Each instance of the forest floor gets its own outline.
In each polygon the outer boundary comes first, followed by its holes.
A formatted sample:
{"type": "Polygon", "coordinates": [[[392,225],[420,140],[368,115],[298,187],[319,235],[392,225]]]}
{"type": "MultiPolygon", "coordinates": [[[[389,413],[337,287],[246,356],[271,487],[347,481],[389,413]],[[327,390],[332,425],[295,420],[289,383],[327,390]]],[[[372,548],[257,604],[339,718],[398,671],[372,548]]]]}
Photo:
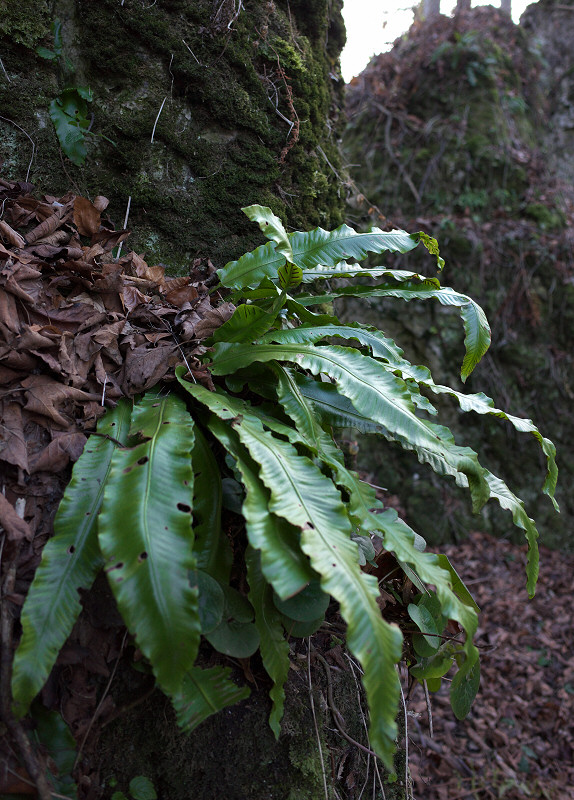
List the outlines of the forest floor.
{"type": "Polygon", "coordinates": [[[433,734],[431,739],[426,700],[421,687],[417,686],[410,705],[410,762],[415,800],[484,800],[488,798],[564,800],[574,797],[574,622],[571,597],[574,557],[541,546],[540,575],[535,598],[529,602],[525,586],[526,547],[474,532],[465,543],[442,547],[471,590],[481,610],[477,644],[481,649],[481,687],[470,715],[463,722],[455,719],[449,704],[447,683],[431,700],[433,734]]]}

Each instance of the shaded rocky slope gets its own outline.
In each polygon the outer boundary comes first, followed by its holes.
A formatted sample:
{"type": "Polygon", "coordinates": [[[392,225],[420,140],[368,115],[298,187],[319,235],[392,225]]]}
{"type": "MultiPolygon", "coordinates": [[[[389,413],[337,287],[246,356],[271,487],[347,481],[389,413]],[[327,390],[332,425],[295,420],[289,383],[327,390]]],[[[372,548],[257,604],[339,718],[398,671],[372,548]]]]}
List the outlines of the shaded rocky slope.
{"type": "MultiPolygon", "coordinates": [[[[442,17],[430,25],[416,24],[391,52],[377,56],[347,90],[348,125],[344,139],[345,155],[358,190],[351,199],[353,221],[426,231],[437,237],[447,265],[440,281],[472,296],[484,307],[492,327],[493,346],[466,385],[466,391],[485,391],[499,407],[532,419],[558,448],[560,517],[536,497],[543,475],[533,448],[523,438],[480,419],[461,418],[451,406],[445,410],[458,439],[481,451],[485,465],[502,475],[527,504],[527,511],[538,519],[546,541],[569,549],[574,506],[571,491],[574,469],[570,443],[574,434],[572,415],[574,360],[570,338],[574,327],[574,194],[569,177],[572,165],[561,168],[567,158],[569,77],[568,36],[574,36],[574,13],[547,3],[530,7],[525,25],[518,26],[491,7],[477,8],[454,19],[442,17]],[[547,149],[560,140],[563,150],[551,152],[547,149]]],[[[363,462],[377,474],[377,481],[402,497],[410,522],[427,538],[438,541],[457,536],[474,523],[458,490],[437,486],[431,472],[398,455],[390,460],[386,451],[363,453],[363,462]]],[[[457,319],[442,308],[394,302],[372,305],[372,315],[387,320],[384,326],[416,362],[430,365],[437,381],[455,384],[462,357],[462,338],[457,319]]],[[[481,524],[498,534],[509,530],[509,520],[495,509],[481,524]]],[[[401,268],[428,270],[415,256],[401,257],[401,268]]],[[[350,303],[346,312],[355,319],[358,312],[350,303]]]]}

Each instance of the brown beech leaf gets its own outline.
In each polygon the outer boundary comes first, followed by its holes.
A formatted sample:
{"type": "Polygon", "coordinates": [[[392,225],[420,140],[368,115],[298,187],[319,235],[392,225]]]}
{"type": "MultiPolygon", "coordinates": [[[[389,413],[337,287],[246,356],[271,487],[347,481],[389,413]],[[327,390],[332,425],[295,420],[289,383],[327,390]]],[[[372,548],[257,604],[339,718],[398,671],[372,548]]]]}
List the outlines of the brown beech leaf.
{"type": "Polygon", "coordinates": [[[100,211],[96,208],[94,204],[87,199],[80,196],[76,196],[74,201],[73,214],[73,220],[80,234],[84,236],[92,236],[98,232],[101,224],[100,211]]]}
{"type": "Polygon", "coordinates": [[[4,529],[9,540],[19,540],[23,539],[32,540],[33,536],[31,529],[25,520],[21,519],[12,505],[0,491],[0,524],[4,529]]]}
{"type": "Polygon", "coordinates": [[[58,203],[52,209],[52,214],[26,235],[26,240],[29,246],[41,238],[49,236],[63,224],[71,207],[70,205],[58,203]]]}
{"type": "Polygon", "coordinates": [[[14,230],[8,223],[3,220],[0,220],[0,235],[13,246],[19,248],[24,248],[26,243],[21,234],[14,230]]]}
{"type": "Polygon", "coordinates": [[[5,462],[9,463],[28,471],[28,457],[26,443],[23,429],[22,412],[20,405],[15,402],[5,401],[0,403],[0,459],[5,462]]]}
{"type": "Polygon", "coordinates": [[[31,460],[30,467],[30,473],[44,471],[56,473],[62,471],[71,462],[75,462],[81,454],[87,440],[83,433],[75,432],[61,432],[53,431],[53,440],[31,460]]]}
{"type": "Polygon", "coordinates": [[[217,309],[210,309],[205,315],[202,320],[195,325],[195,337],[201,339],[208,338],[218,328],[231,317],[235,309],[233,304],[227,302],[222,304],[217,309]]]}
{"type": "Polygon", "coordinates": [[[121,299],[128,313],[132,312],[138,305],[149,303],[151,299],[132,285],[124,285],[121,290],[121,299]]]}
{"type": "Polygon", "coordinates": [[[189,285],[185,285],[178,287],[169,289],[164,295],[166,300],[173,305],[180,308],[186,303],[190,303],[197,299],[198,293],[196,287],[189,285]]]}
{"type": "Polygon", "coordinates": [[[20,329],[20,325],[17,307],[15,299],[13,295],[8,293],[2,288],[0,286],[0,324],[13,333],[18,333],[20,329]]]}
{"type": "Polygon", "coordinates": [[[43,375],[33,375],[22,381],[22,386],[26,391],[25,395],[26,403],[25,409],[29,412],[51,420],[56,424],[66,429],[72,427],[72,417],[64,417],[60,411],[64,411],[71,414],[75,403],[81,404],[88,400],[97,400],[96,396],[73,387],[67,386],[58,381],[43,375]]]}
{"type": "Polygon", "coordinates": [[[129,396],[151,387],[158,383],[170,369],[170,357],[173,357],[176,345],[162,342],[159,346],[149,348],[144,344],[126,352],[123,373],[120,379],[121,387],[125,394],[129,396]]]}
{"type": "Polygon", "coordinates": [[[94,207],[100,212],[102,212],[107,208],[109,204],[109,199],[104,196],[98,195],[93,202],[94,207]]]}

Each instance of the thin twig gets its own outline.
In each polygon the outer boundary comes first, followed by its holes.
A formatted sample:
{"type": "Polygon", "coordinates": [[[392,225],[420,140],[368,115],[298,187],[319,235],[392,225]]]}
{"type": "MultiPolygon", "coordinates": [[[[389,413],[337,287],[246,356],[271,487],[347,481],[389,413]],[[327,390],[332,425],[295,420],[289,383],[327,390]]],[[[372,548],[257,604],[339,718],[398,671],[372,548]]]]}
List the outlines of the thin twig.
{"type": "Polygon", "coordinates": [[[405,744],[405,794],[406,798],[412,797],[412,793],[410,789],[409,762],[409,748],[408,725],[408,716],[406,702],[399,674],[397,674],[403,704],[404,718],[405,734],[404,738],[405,744]]]}
{"type": "Polygon", "coordinates": [[[81,757],[83,749],[93,726],[101,710],[103,704],[107,696],[118,667],[120,659],[123,653],[125,643],[128,633],[126,628],[120,647],[120,650],[111,673],[107,684],[91,719],[78,750],[73,769],[77,767],[81,757]]]}
{"type": "Polygon", "coordinates": [[[162,112],[164,106],[167,99],[167,95],[163,101],[156,117],[153,128],[151,136],[150,143],[153,143],[154,139],[155,132],[159,118],[162,112]]]}
{"type": "Polygon", "coordinates": [[[6,70],[4,66],[1,57],[0,59],[0,65],[8,82],[12,82],[8,75],[6,70]]]}
{"type": "Polygon", "coordinates": [[[182,41],[185,46],[188,50],[197,63],[197,64],[201,66],[200,62],[199,61],[187,43],[182,38],[182,41]]]}
{"type": "Polygon", "coordinates": [[[308,685],[311,709],[318,746],[322,773],[324,790],[325,796],[325,800],[329,800],[329,794],[327,784],[326,773],[322,750],[320,737],[315,710],[311,677],[311,663],[310,659],[311,651],[311,641],[308,637],[307,644],[307,665],[308,685]]]}
{"type": "MultiPolygon", "coordinates": [[[[362,708],[359,682],[355,672],[355,667],[360,670],[359,666],[354,663],[351,657],[346,653],[344,653],[349,663],[356,687],[359,700],[359,707],[367,742],[369,742],[369,736],[367,722],[362,708]]],[[[373,799],[375,796],[375,792],[376,786],[375,781],[375,777],[378,779],[382,800],[386,800],[383,781],[379,769],[377,757],[374,760],[373,791],[373,799]]],[[[361,798],[368,781],[368,774],[370,759],[370,755],[369,753],[367,764],[367,774],[364,785],[359,796],[358,800],[361,798]]]]}
{"type": "Polygon", "coordinates": [[[424,691],[427,710],[429,725],[429,729],[430,739],[434,738],[433,733],[433,724],[432,711],[429,693],[428,687],[426,679],[423,679],[423,685],[424,691]]]}
{"type": "Polygon", "coordinates": [[[31,156],[26,175],[26,183],[28,180],[35,153],[35,146],[34,142],[28,133],[20,126],[12,120],[1,115],[0,114],[0,119],[10,123],[20,130],[28,139],[31,143],[32,147],[32,156],[31,156]]]}
{"type": "Polygon", "coordinates": [[[364,752],[376,758],[378,757],[374,751],[355,740],[346,732],[342,724],[342,716],[339,710],[336,706],[334,702],[332,690],[332,684],[330,672],[331,669],[328,663],[319,652],[315,650],[315,656],[322,664],[324,668],[327,680],[327,685],[328,703],[337,728],[340,734],[350,743],[364,752]]]}
{"type": "MultiPolygon", "coordinates": [[[[130,210],[131,204],[131,196],[129,196],[123,226],[123,230],[126,230],[129,217],[130,210]]],[[[115,260],[117,263],[121,255],[123,244],[123,240],[119,245],[115,260]]]]}

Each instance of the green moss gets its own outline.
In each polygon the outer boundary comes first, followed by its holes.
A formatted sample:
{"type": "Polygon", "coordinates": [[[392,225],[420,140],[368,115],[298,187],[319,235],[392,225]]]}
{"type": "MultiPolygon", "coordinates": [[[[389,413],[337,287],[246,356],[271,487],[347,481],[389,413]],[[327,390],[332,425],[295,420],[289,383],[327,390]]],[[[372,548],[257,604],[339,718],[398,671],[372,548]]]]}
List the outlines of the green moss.
{"type": "Polygon", "coordinates": [[[15,2],[11,0],[0,0],[0,33],[14,42],[32,50],[49,33],[50,21],[49,4],[43,0],[19,0],[15,2]]]}
{"type": "MultiPolygon", "coordinates": [[[[212,0],[143,5],[137,0],[89,2],[78,0],[78,16],[62,17],[66,42],[72,42],[78,70],[92,89],[94,117],[86,164],[81,169],[61,160],[51,123],[41,132],[31,177],[43,191],[64,193],[73,182],[75,190],[86,195],[104,194],[110,198],[110,212],[118,223],[131,196],[130,224],[133,245],[178,273],[187,270],[190,257],[209,256],[218,267],[261,242],[260,231],[246,220],[239,208],[257,201],[272,206],[291,228],[334,227],[343,220],[344,196],[339,179],[321,153],[340,171],[337,143],[340,122],[336,110],[343,84],[330,78],[337,41],[342,42],[339,0],[334,5],[330,24],[328,2],[321,0],[298,7],[281,0],[273,4],[258,1],[242,11],[230,27],[217,21],[212,0]],[[290,119],[287,84],[300,122],[299,139],[277,112],[290,119]],[[118,144],[116,149],[96,134],[103,134],[118,144]],[[286,144],[293,145],[280,163],[281,154],[286,144]],[[280,79],[279,63],[288,77],[280,79]]],[[[1,55],[7,71],[27,76],[24,102],[8,96],[21,87],[0,87],[0,103],[4,113],[35,137],[37,117],[59,90],[53,65],[41,63],[32,77],[14,44],[1,55]]],[[[11,178],[25,175],[27,146],[25,136],[10,129],[4,148],[11,178]]],[[[26,0],[38,8],[45,0],[26,0]]]]}
{"type": "Polygon", "coordinates": [[[530,218],[535,220],[543,229],[555,229],[564,228],[566,224],[566,215],[560,210],[555,208],[551,208],[546,205],[539,203],[532,203],[527,205],[524,211],[525,215],[530,218]]]}

